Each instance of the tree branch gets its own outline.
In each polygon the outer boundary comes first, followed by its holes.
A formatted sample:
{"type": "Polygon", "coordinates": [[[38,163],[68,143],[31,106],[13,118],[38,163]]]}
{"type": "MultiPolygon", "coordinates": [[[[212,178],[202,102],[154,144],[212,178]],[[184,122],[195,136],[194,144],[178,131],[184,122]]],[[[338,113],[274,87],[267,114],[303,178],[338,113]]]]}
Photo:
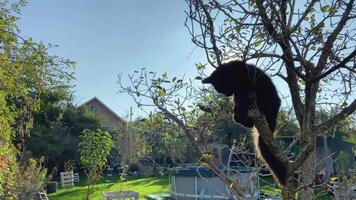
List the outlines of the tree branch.
{"type": "Polygon", "coordinates": [[[348,106],[343,109],[336,115],[332,118],[324,122],[317,126],[316,126],[314,131],[318,133],[319,134],[324,132],[328,130],[334,126],[335,124],[344,119],[353,113],[356,109],[356,99],[354,99],[352,103],[348,106]]]}
{"type": "MultiPolygon", "coordinates": [[[[162,111],[164,115],[178,124],[184,131],[189,140],[193,145],[193,146],[198,153],[202,154],[207,151],[207,148],[198,143],[196,139],[195,141],[194,135],[203,135],[203,133],[201,133],[197,130],[188,126],[181,120],[165,108],[157,104],[155,105],[162,111]]],[[[243,193],[239,190],[239,186],[236,183],[236,181],[226,174],[223,170],[218,167],[214,159],[215,158],[209,158],[205,161],[209,168],[210,169],[228,185],[229,185],[231,190],[232,190],[239,196],[243,196],[243,193]]]]}
{"type": "Polygon", "coordinates": [[[255,53],[249,56],[246,60],[248,60],[258,58],[264,57],[277,58],[281,59],[284,58],[280,55],[272,53],[266,53],[260,52],[262,53],[255,53]]]}
{"type": "Polygon", "coordinates": [[[344,60],[343,60],[338,64],[332,67],[328,70],[313,80],[314,81],[316,81],[324,78],[336,70],[343,67],[344,66],[352,59],[356,56],[356,48],[351,54],[344,58],[344,60]]]}
{"type": "Polygon", "coordinates": [[[305,161],[311,154],[314,150],[315,148],[315,144],[312,142],[310,142],[310,143],[306,145],[304,149],[303,149],[299,155],[294,161],[290,162],[289,168],[290,172],[295,172],[305,161]]]}
{"type": "Polygon", "coordinates": [[[282,23],[285,27],[287,24],[287,0],[281,0],[280,3],[281,17],[282,23]]]}
{"type": "Polygon", "coordinates": [[[206,7],[202,1],[200,0],[196,0],[196,2],[202,9],[207,19],[207,23],[208,23],[207,27],[210,33],[210,41],[213,47],[213,50],[216,57],[216,60],[219,67],[221,64],[221,55],[220,50],[219,50],[217,45],[214,27],[214,24],[212,18],[209,13],[206,7]]]}
{"type": "Polygon", "coordinates": [[[302,16],[298,21],[291,31],[292,32],[297,31],[300,26],[305,19],[306,17],[310,12],[313,7],[314,7],[315,3],[319,1],[320,0],[312,0],[308,6],[306,10],[303,14],[302,16]]]}
{"type": "Polygon", "coordinates": [[[287,79],[290,91],[290,92],[292,96],[293,105],[295,110],[296,116],[300,125],[302,125],[303,118],[303,114],[304,106],[300,98],[300,92],[298,84],[297,75],[301,78],[305,77],[295,68],[293,60],[293,56],[290,48],[287,47],[287,43],[283,43],[281,34],[276,33],[275,29],[271,21],[268,17],[264,8],[262,0],[257,0],[256,3],[263,23],[266,30],[269,34],[281,47],[284,53],[283,57],[287,67],[287,79]]]}
{"type": "Polygon", "coordinates": [[[325,63],[326,64],[331,53],[331,50],[335,41],[337,38],[337,37],[344,27],[345,26],[353,7],[354,0],[350,0],[350,1],[347,5],[345,11],[342,16],[339,22],[334,30],[328,37],[325,43],[324,47],[322,51],[318,62],[315,69],[316,69],[317,74],[321,72],[325,67],[325,63]]]}

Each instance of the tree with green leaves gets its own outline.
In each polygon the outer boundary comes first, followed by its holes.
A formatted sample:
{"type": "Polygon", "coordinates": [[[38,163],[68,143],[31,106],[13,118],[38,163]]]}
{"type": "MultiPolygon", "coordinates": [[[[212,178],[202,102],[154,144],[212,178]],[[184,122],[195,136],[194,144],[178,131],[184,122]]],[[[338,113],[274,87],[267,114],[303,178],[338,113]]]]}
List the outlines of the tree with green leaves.
{"type": "Polygon", "coordinates": [[[0,104],[0,125],[1,129],[0,140],[0,196],[6,199],[16,198],[18,191],[14,191],[15,183],[21,181],[20,167],[18,161],[23,157],[25,138],[30,132],[33,126],[33,112],[39,110],[42,94],[48,92],[70,87],[70,81],[74,77],[69,69],[75,65],[72,61],[48,54],[48,48],[52,47],[34,41],[30,38],[21,37],[17,22],[20,15],[20,8],[26,4],[26,1],[21,0],[17,2],[4,1],[0,3],[0,104]]]}
{"type": "Polygon", "coordinates": [[[44,165],[50,169],[54,167],[59,169],[63,169],[64,162],[71,160],[75,160],[79,161],[78,145],[80,141],[79,136],[84,129],[95,130],[102,127],[102,122],[100,118],[94,114],[80,107],[78,108],[74,106],[69,102],[62,104],[64,102],[46,98],[41,103],[41,109],[33,113],[34,117],[33,128],[30,135],[26,137],[25,145],[27,150],[31,151],[35,157],[45,156],[45,160],[44,165]]]}
{"type": "Polygon", "coordinates": [[[120,161],[121,166],[125,166],[137,165],[139,160],[147,154],[148,150],[147,140],[144,134],[144,131],[138,122],[123,122],[118,128],[114,130],[112,134],[114,135],[115,145],[114,149],[115,155],[114,161],[120,161]]]}
{"type": "MultiPolygon", "coordinates": [[[[246,129],[240,125],[234,122],[233,115],[233,102],[228,98],[222,95],[215,92],[213,88],[209,87],[205,87],[196,90],[195,95],[195,101],[193,105],[196,109],[192,111],[197,114],[195,123],[197,127],[200,124],[206,124],[207,130],[213,133],[209,139],[210,141],[215,143],[226,144],[230,146],[237,142],[241,144],[248,136],[246,129]]],[[[205,76],[202,70],[204,70],[206,66],[202,67],[202,64],[197,64],[197,68],[199,76],[205,76]]]]}
{"type": "Polygon", "coordinates": [[[294,160],[290,160],[277,144],[273,136],[257,109],[253,109],[254,122],[262,138],[267,141],[269,147],[280,159],[288,162],[287,173],[289,178],[287,186],[281,188],[283,199],[294,199],[298,192],[298,199],[315,199],[314,173],[316,165],[315,160],[315,140],[317,136],[332,128],[339,122],[354,112],[356,108],[356,100],[354,100],[356,51],[355,35],[356,31],[354,27],[356,17],[354,0],[344,1],[331,0],[327,1],[312,0],[308,1],[282,0],[283,1],[258,0],[252,1],[186,0],[188,7],[186,25],[191,36],[193,43],[205,50],[208,62],[214,67],[218,67],[223,62],[229,59],[238,59],[254,64],[273,76],[279,77],[289,89],[289,93],[283,96],[289,96],[300,131],[298,131],[302,151],[294,160]],[[316,112],[322,108],[332,111],[333,115],[321,122],[316,121],[316,112]],[[294,174],[300,172],[300,181],[297,190],[293,185],[294,174]]]}
{"type": "Polygon", "coordinates": [[[79,150],[80,154],[80,161],[84,169],[87,176],[87,184],[88,184],[87,188],[86,199],[89,200],[90,194],[94,185],[100,178],[103,170],[107,163],[107,159],[110,153],[110,152],[114,145],[112,138],[109,132],[98,129],[96,131],[85,129],[80,136],[79,150]]]}
{"type": "MultiPolygon", "coordinates": [[[[355,111],[356,107],[356,100],[354,99],[356,55],[355,42],[355,36],[356,30],[353,26],[355,18],[354,0],[346,1],[322,1],[314,0],[301,2],[295,1],[266,1],[260,0],[250,1],[186,0],[188,7],[186,25],[192,37],[192,42],[205,51],[207,60],[211,66],[216,68],[223,62],[229,59],[237,59],[254,64],[272,76],[278,77],[288,89],[288,94],[283,94],[291,103],[299,131],[295,132],[301,146],[301,152],[295,159],[291,160],[277,142],[273,134],[269,130],[266,122],[255,105],[251,110],[255,126],[271,151],[287,164],[287,170],[288,184],[281,188],[283,199],[295,199],[297,195],[299,199],[315,199],[315,192],[314,175],[316,166],[315,157],[315,141],[317,136],[332,128],[355,111]],[[326,109],[333,114],[319,123],[316,119],[316,111],[326,109]],[[299,173],[300,180],[296,189],[294,183],[294,173],[299,173]]],[[[198,123],[197,119],[192,120],[194,110],[200,112],[195,106],[189,108],[189,104],[195,96],[191,81],[184,82],[180,79],[168,77],[167,73],[159,74],[143,70],[130,75],[131,86],[120,86],[122,90],[132,96],[139,107],[154,106],[162,112],[167,119],[177,124],[183,131],[197,152],[203,153],[206,149],[207,127],[198,123]],[[144,98],[152,99],[152,103],[147,103],[144,98]]],[[[208,160],[207,164],[231,189],[236,195],[241,195],[238,184],[208,160]]],[[[200,122],[206,122],[209,118],[208,114],[202,114],[200,122]]]]}
{"type": "Polygon", "coordinates": [[[143,69],[128,75],[129,81],[133,85],[124,85],[120,76],[118,81],[121,92],[127,93],[136,102],[138,107],[143,109],[154,106],[161,119],[161,124],[168,123],[180,130],[189,142],[193,152],[198,156],[198,161],[203,161],[199,164],[204,164],[230,186],[231,190],[240,197],[245,195],[243,191],[239,186],[234,178],[229,175],[231,171],[221,168],[222,164],[220,160],[213,156],[209,145],[214,139],[215,128],[224,127],[224,125],[220,126],[216,121],[222,120],[223,117],[214,114],[214,112],[219,112],[227,117],[225,108],[222,103],[212,103],[212,99],[223,102],[229,100],[226,98],[221,100],[216,98],[211,98],[209,104],[208,101],[197,101],[205,98],[203,93],[198,89],[192,86],[192,80],[187,81],[176,77],[170,78],[167,73],[159,74],[143,69]],[[207,102],[209,106],[201,104],[207,102]]]}
{"type": "Polygon", "coordinates": [[[164,115],[160,112],[156,112],[154,113],[150,113],[148,117],[140,122],[140,126],[145,132],[150,149],[150,154],[148,154],[155,162],[155,164],[158,164],[164,167],[169,167],[174,166],[182,162],[192,162],[196,160],[196,154],[192,150],[187,140],[184,136],[180,128],[166,120],[164,115]]]}

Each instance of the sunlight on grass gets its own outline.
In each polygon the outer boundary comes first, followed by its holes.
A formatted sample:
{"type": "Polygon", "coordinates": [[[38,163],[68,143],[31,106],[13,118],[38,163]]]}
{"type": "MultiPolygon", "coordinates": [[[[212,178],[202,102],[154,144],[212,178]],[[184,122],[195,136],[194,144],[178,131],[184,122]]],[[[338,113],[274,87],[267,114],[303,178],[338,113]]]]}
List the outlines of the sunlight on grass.
{"type": "MultiPolygon", "coordinates": [[[[144,199],[147,194],[164,193],[169,192],[169,182],[167,176],[160,177],[154,177],[144,178],[130,179],[124,183],[120,183],[119,177],[104,177],[100,183],[96,184],[91,195],[90,199],[95,200],[103,199],[102,193],[104,192],[124,190],[133,190],[140,193],[140,199],[144,199]],[[109,180],[111,182],[105,182],[109,180]]],[[[72,188],[60,189],[56,193],[48,195],[51,200],[82,200],[85,194],[86,190],[86,186],[83,181],[72,188]]]]}
{"type": "MultiPolygon", "coordinates": [[[[145,196],[149,194],[169,193],[169,181],[167,176],[156,177],[142,178],[129,178],[126,182],[122,183],[120,181],[119,176],[114,176],[110,177],[104,176],[100,182],[95,186],[91,195],[91,200],[102,200],[103,198],[102,193],[111,191],[128,190],[133,190],[140,193],[140,199],[145,199],[145,196]]],[[[81,177],[81,182],[77,184],[72,188],[65,188],[67,189],[60,188],[57,192],[53,194],[49,194],[49,198],[52,200],[82,200],[86,192],[85,178],[81,177]]],[[[273,179],[269,177],[263,179],[261,184],[262,190],[265,194],[274,195],[280,194],[281,190],[279,189],[268,187],[268,186],[273,185],[273,179]]],[[[331,199],[328,195],[324,195],[317,198],[319,200],[329,200],[331,199]]]]}

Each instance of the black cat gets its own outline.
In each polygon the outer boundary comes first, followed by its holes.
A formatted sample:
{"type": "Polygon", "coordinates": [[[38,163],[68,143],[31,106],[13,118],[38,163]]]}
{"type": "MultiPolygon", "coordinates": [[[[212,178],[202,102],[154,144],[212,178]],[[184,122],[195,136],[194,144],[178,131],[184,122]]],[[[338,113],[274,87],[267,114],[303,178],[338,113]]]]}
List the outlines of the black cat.
{"type": "MultiPolygon", "coordinates": [[[[281,102],[276,89],[271,79],[261,70],[253,65],[247,64],[241,61],[234,61],[222,64],[208,77],[201,82],[204,83],[208,83],[212,84],[216,91],[225,95],[230,96],[234,95],[234,100],[235,104],[234,111],[234,118],[236,122],[246,127],[251,128],[254,126],[253,120],[248,115],[248,111],[251,105],[250,94],[255,93],[256,95],[257,106],[259,110],[265,117],[271,131],[273,133],[276,127],[277,118],[281,102]]],[[[270,170],[277,179],[280,185],[284,186],[286,184],[287,174],[286,176],[287,168],[287,164],[280,161],[270,150],[262,138],[261,138],[256,130],[254,136],[256,152],[269,166],[270,170]]]]}

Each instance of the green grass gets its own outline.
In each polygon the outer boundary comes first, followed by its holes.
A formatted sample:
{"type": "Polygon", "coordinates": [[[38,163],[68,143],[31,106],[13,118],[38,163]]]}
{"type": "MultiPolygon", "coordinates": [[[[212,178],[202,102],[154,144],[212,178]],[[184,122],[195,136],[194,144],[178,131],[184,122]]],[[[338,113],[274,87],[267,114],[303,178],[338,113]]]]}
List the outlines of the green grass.
{"type": "MultiPolygon", "coordinates": [[[[169,192],[169,184],[167,176],[157,177],[141,178],[129,179],[125,182],[121,184],[118,176],[108,177],[104,176],[102,180],[94,187],[90,196],[90,200],[102,200],[103,198],[102,193],[104,192],[124,190],[133,190],[140,193],[140,199],[144,199],[145,195],[150,194],[165,193],[169,192]],[[105,182],[109,180],[111,182],[105,182]]],[[[85,180],[83,180],[72,188],[61,188],[55,193],[49,195],[50,200],[83,200],[83,198],[86,193],[86,189],[85,180]]]]}
{"type": "MultiPolygon", "coordinates": [[[[102,200],[103,198],[102,193],[104,192],[124,190],[133,190],[140,193],[140,199],[144,199],[147,194],[170,193],[168,177],[166,176],[157,177],[141,178],[130,178],[125,183],[121,183],[118,176],[114,176],[110,177],[104,176],[100,182],[96,184],[90,197],[91,200],[102,200]]],[[[60,188],[57,192],[53,194],[49,194],[49,198],[52,200],[83,200],[86,193],[85,177],[81,177],[81,182],[77,184],[72,188],[60,188]]],[[[274,181],[271,177],[265,177],[261,182],[261,189],[264,193],[272,195],[276,195],[280,194],[281,190],[277,188],[267,187],[273,185],[274,181]]],[[[318,196],[317,200],[329,200],[331,199],[329,195],[318,196]]]]}

